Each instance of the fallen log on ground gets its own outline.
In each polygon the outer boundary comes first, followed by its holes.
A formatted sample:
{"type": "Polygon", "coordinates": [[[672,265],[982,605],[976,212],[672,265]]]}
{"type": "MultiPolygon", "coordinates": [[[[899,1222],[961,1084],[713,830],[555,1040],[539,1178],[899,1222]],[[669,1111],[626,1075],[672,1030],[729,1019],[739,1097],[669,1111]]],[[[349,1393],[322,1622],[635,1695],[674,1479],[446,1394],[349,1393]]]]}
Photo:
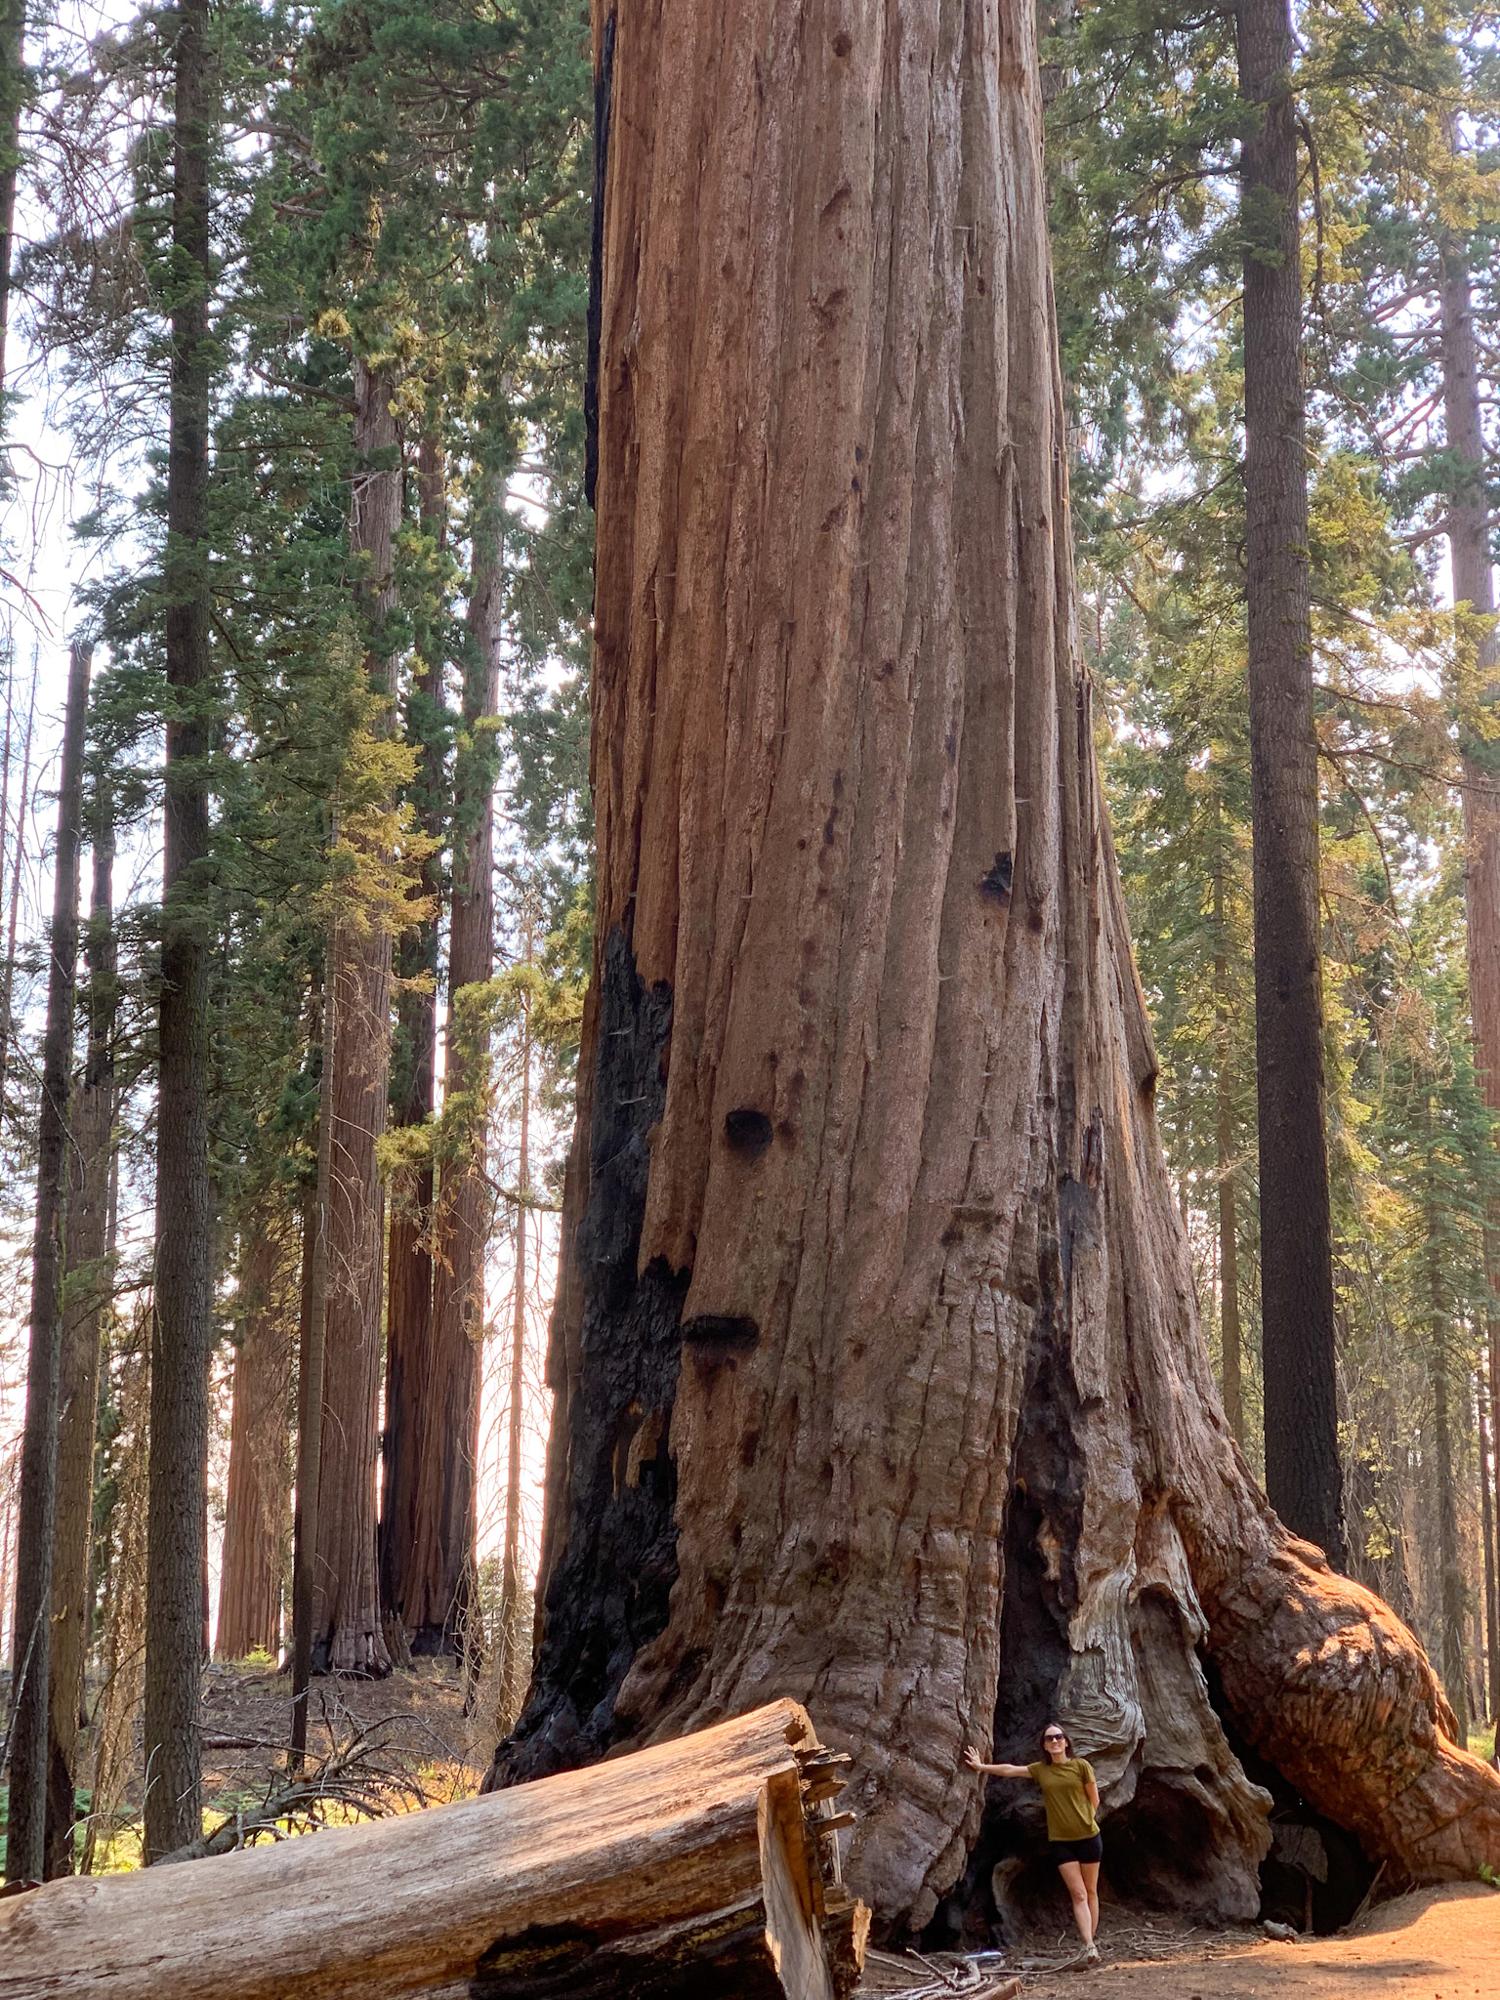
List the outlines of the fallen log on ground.
{"type": "Polygon", "coordinates": [[[0,2000],[181,2000],[211,1993],[215,2000],[313,2000],[358,1992],[361,2000],[541,2000],[713,1994],[843,2000],[860,1973],[867,1912],[840,1888],[826,1802],[835,1782],[802,1708],[781,1701],[684,1739],[479,1799],[167,1869],[57,1881],[0,1905],[0,2000]]]}

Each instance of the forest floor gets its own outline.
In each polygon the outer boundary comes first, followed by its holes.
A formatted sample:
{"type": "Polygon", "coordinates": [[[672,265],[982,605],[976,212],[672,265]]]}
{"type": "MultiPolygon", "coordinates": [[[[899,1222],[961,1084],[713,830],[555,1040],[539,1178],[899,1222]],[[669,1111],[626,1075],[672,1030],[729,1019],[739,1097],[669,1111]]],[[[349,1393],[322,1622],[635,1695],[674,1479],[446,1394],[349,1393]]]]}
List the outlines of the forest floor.
{"type": "MultiPolygon", "coordinates": [[[[1211,1932],[1161,1919],[1149,1923],[1104,1906],[1101,1927],[1101,1965],[1084,1971],[1040,1966],[1020,1952],[1013,1962],[1022,1979],[1021,2000],[1117,2000],[1500,2000],[1500,1893],[1481,1884],[1416,1891],[1376,1905],[1351,1929],[1326,1937],[1306,1936],[1293,1943],[1270,1941],[1249,1930],[1211,1932]]],[[[1066,1956],[1066,1940],[1059,1940],[1058,1961],[1066,1956]]]]}
{"type": "MultiPolygon", "coordinates": [[[[383,1680],[319,1679],[313,1682],[308,1729],[308,1757],[315,1763],[336,1750],[347,1763],[348,1790],[364,1790],[383,1812],[417,1809],[477,1793],[498,1733],[492,1719],[464,1716],[461,1679],[453,1662],[424,1660],[383,1680]]],[[[286,1749],[290,1731],[290,1679],[268,1660],[209,1665],[202,1680],[204,1830],[212,1830],[226,1814],[249,1813],[285,1782],[286,1749]]],[[[107,1870],[138,1867],[140,1860],[140,1750],[134,1769],[112,1812],[99,1866],[107,1870]]],[[[359,1815],[335,1798],[326,1806],[326,1820],[334,1825],[359,1815]]]]}

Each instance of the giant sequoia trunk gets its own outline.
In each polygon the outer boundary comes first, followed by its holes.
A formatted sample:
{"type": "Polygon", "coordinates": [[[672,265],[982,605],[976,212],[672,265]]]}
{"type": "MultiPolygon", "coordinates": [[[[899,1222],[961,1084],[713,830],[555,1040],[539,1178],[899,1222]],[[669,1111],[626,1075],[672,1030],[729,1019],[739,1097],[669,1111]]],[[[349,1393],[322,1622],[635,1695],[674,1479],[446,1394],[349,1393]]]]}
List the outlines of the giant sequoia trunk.
{"type": "MultiPolygon", "coordinates": [[[[966,1736],[1013,1756],[1059,1711],[1096,1762],[1112,1829],[1187,1906],[1253,1912],[1269,1802],[1244,1773],[1219,1711],[1312,1802],[1416,1874],[1466,1873],[1500,1854],[1500,1783],[1447,1740],[1451,1718],[1418,1645],[1385,1608],[1285,1532],[1251,1482],[1216,1398],[1153,1114],[1155,1060],[1097,787],[1089,690],[1075,643],[1064,429],[1049,285],[1033,11],[1018,0],[868,0],[829,17],[780,0],[710,11],[689,0],[620,0],[595,14],[604,129],[593,774],[598,826],[598,924],[550,1371],[557,1396],[539,1654],[528,1708],[492,1773],[503,1784],[794,1693],[856,1757],[853,1879],[891,1923],[923,1923],[981,1836],[982,1795],[959,1761],[966,1736]]],[[[983,1830],[992,1855],[1018,1837],[995,1808],[983,1830]]]]}
{"type": "MultiPolygon", "coordinates": [[[[329,979],[336,1022],[329,1096],[331,1136],[327,1229],[327,1285],[321,1439],[313,1571],[312,1670],[385,1674],[391,1665],[381,1628],[376,1575],[376,1472],[385,1214],[376,1147],[386,1127],[390,1054],[392,940],[389,925],[358,900],[357,889],[333,926],[329,979]]],[[[371,693],[384,705],[391,695],[390,635],[385,628],[395,603],[392,563],[402,493],[390,377],[358,363],[355,370],[355,468],[350,536],[352,552],[362,564],[358,599],[369,637],[364,669],[371,693]]]]}

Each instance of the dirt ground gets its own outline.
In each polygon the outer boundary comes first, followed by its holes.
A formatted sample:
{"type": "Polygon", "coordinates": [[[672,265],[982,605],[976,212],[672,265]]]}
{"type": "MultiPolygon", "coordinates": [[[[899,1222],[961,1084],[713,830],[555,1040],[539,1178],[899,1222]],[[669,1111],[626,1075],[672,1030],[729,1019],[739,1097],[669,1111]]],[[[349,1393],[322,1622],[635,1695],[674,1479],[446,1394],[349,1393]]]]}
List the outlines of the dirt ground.
{"type": "Polygon", "coordinates": [[[1367,2000],[1500,2000],[1500,1892],[1477,1884],[1411,1893],[1374,1906],[1353,1931],[1286,1944],[1241,1934],[1208,1934],[1112,1922],[1104,1911],[1100,1941],[1103,1963],[1096,1969],[1069,1973],[1022,1970],[1022,2000],[1059,2000],[1088,1993],[1089,2000],[1367,2000]]]}

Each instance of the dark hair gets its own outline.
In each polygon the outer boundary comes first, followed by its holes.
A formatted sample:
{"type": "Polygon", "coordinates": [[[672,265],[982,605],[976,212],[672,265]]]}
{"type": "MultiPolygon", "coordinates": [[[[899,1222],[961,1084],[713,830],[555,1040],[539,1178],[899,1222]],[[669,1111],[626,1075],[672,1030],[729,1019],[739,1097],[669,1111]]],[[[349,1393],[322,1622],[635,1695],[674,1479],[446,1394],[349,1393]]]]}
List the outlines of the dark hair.
{"type": "Polygon", "coordinates": [[[1054,1720],[1045,1724],[1040,1743],[1043,1759],[1047,1760],[1048,1754],[1046,1738],[1049,1733],[1055,1730],[1063,1735],[1066,1756],[1071,1758],[1075,1753],[1069,1736],[1061,1723],[1054,1720]]]}

